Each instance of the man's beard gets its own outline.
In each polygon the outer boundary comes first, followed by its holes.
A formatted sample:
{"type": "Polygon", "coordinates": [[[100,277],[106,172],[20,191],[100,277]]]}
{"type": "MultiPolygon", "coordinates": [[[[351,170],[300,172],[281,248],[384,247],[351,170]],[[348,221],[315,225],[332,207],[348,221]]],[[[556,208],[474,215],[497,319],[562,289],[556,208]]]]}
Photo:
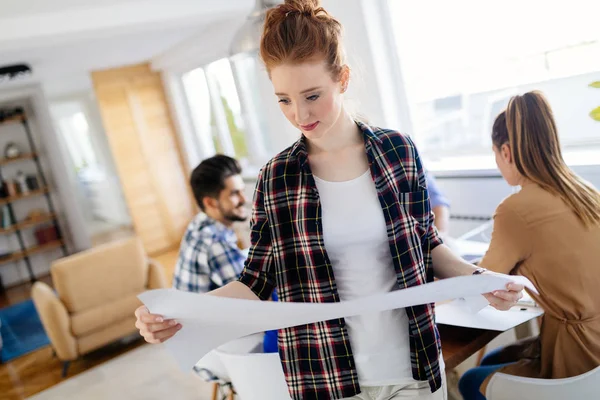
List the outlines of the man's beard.
{"type": "Polygon", "coordinates": [[[231,211],[227,212],[221,208],[220,204],[219,207],[220,211],[225,219],[231,222],[244,222],[247,220],[247,216],[243,217],[240,216],[231,211]]]}

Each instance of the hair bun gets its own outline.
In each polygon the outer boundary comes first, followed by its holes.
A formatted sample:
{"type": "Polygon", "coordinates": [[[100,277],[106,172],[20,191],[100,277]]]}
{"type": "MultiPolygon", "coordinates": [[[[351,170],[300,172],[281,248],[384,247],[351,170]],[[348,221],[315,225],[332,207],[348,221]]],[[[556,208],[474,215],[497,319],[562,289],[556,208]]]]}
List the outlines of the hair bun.
{"type": "Polygon", "coordinates": [[[320,57],[324,59],[335,80],[339,79],[340,73],[345,63],[345,56],[341,42],[342,28],[341,24],[322,7],[319,0],[284,0],[286,1],[267,10],[260,45],[260,55],[269,72],[273,67],[286,62],[299,63],[304,62],[314,57],[320,57]]]}
{"type": "Polygon", "coordinates": [[[319,0],[285,0],[283,7],[287,13],[296,13],[315,16],[322,8],[319,0]]]}

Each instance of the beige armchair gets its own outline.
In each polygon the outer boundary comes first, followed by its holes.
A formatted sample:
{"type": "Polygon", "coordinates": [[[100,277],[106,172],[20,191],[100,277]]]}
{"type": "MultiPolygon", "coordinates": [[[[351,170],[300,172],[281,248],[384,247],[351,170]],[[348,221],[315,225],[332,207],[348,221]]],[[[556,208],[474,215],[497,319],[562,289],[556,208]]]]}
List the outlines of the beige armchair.
{"type": "Polygon", "coordinates": [[[162,267],[157,263],[146,256],[140,240],[135,237],[110,243],[57,260],[51,266],[51,277],[56,291],[43,282],[36,282],[32,289],[32,297],[43,325],[57,356],[63,363],[63,377],[66,376],[70,362],[82,355],[136,332],[134,312],[141,303],[136,296],[146,290],[166,287],[166,279],[162,267]]]}

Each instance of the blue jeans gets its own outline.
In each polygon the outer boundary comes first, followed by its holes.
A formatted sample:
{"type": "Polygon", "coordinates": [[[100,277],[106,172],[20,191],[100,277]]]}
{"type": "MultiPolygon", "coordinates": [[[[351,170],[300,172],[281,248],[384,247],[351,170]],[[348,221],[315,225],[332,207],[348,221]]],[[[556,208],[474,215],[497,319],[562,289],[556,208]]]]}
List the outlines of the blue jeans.
{"type": "Polygon", "coordinates": [[[486,400],[485,396],[480,391],[480,387],[487,377],[502,367],[513,363],[503,363],[500,360],[500,354],[504,348],[499,348],[487,354],[482,360],[480,366],[468,370],[461,378],[459,382],[459,390],[464,399],[465,400],[486,400]]]}

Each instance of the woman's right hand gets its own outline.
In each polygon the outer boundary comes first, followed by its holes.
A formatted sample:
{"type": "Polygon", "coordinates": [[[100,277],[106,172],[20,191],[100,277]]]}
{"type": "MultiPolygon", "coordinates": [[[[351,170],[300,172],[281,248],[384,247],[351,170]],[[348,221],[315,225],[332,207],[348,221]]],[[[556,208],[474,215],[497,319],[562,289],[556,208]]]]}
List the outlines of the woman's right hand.
{"type": "Polygon", "coordinates": [[[146,306],[141,306],[136,309],[135,314],[137,319],[135,326],[139,329],[140,333],[148,343],[161,343],[172,337],[180,330],[182,326],[174,320],[165,320],[161,315],[150,314],[146,306]]]}

